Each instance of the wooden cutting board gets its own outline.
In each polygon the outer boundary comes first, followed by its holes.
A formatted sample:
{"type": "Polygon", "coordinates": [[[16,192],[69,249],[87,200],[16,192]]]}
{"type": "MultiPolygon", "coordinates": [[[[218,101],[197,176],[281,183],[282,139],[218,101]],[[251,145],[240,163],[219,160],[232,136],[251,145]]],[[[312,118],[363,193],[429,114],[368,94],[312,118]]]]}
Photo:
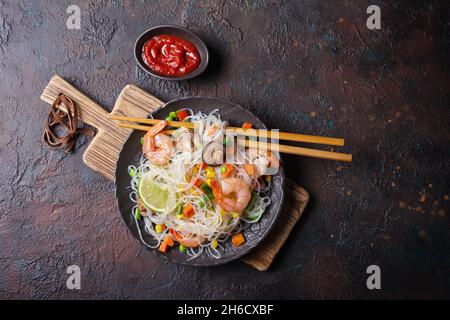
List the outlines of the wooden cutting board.
{"type": "MultiPolygon", "coordinates": [[[[102,107],[56,74],[43,91],[40,99],[51,104],[61,92],[72,99],[78,107],[80,120],[87,124],[96,128],[97,132],[83,155],[83,160],[85,164],[109,180],[114,181],[115,166],[118,156],[123,144],[131,131],[131,129],[121,128],[108,118],[111,115],[120,115],[132,117],[145,117],[151,112],[161,107],[164,103],[145,91],[133,85],[126,85],[117,99],[111,114],[102,107]]],[[[241,259],[246,263],[261,271],[267,270],[298,220],[301,216],[309,200],[309,194],[295,183],[287,179],[286,192],[286,200],[281,214],[272,231],[258,246],[241,259]]]]}

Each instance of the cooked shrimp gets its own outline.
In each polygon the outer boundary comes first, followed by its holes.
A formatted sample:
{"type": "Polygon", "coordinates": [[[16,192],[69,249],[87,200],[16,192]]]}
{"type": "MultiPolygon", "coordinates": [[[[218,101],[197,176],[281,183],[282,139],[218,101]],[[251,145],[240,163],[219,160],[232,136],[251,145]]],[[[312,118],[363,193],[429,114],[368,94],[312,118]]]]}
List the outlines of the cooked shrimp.
{"type": "Polygon", "coordinates": [[[251,198],[251,192],[249,186],[244,182],[240,179],[236,178],[227,178],[220,181],[220,186],[217,180],[211,181],[211,186],[218,203],[224,210],[232,212],[242,213],[247,206],[251,198]]]}
{"type": "Polygon", "coordinates": [[[170,232],[174,239],[175,240],[186,247],[193,248],[195,248],[205,241],[205,237],[197,235],[192,235],[186,236],[182,234],[182,233],[178,231],[172,230],[170,232]]]}
{"type": "Polygon", "coordinates": [[[278,157],[274,155],[274,153],[270,151],[266,150],[249,149],[248,153],[251,163],[255,165],[256,171],[256,176],[258,177],[267,174],[273,174],[276,172],[267,172],[271,169],[278,169],[280,165],[278,157]]]}
{"type": "Polygon", "coordinates": [[[204,242],[205,239],[206,238],[197,236],[198,237],[189,237],[183,238],[178,240],[179,242],[180,243],[186,247],[191,248],[195,248],[199,246],[200,244],[204,242]]]}
{"type": "Polygon", "coordinates": [[[192,144],[193,138],[192,132],[188,129],[184,127],[183,127],[176,130],[176,134],[173,135],[176,136],[176,151],[181,152],[192,152],[193,148],[192,144]]]}
{"type": "Polygon", "coordinates": [[[172,139],[167,135],[160,133],[153,137],[148,132],[144,137],[143,152],[147,158],[150,162],[156,165],[164,165],[168,163],[169,159],[173,156],[174,152],[174,147],[172,139]]]}

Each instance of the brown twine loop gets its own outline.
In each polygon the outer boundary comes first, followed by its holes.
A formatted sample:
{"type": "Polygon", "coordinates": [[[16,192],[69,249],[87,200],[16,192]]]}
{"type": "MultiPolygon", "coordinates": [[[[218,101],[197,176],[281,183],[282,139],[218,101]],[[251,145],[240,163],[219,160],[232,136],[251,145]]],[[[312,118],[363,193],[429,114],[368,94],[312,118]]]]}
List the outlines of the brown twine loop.
{"type": "Polygon", "coordinates": [[[78,111],[76,106],[70,98],[65,96],[63,93],[60,93],[51,106],[47,114],[44,126],[43,141],[52,149],[64,149],[66,153],[73,151],[76,141],[78,135],[94,136],[95,134],[94,130],[87,128],[78,128],[78,111]],[[66,132],[65,135],[59,135],[56,131],[58,126],[64,127],[66,132]],[[59,106],[62,102],[66,110],[62,110],[59,106]]]}

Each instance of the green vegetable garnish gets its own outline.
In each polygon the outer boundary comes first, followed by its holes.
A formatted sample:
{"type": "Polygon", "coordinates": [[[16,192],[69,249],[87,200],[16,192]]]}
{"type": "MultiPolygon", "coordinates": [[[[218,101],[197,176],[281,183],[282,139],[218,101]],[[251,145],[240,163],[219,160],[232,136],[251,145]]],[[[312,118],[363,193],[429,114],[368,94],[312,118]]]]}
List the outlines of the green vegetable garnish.
{"type": "Polygon", "coordinates": [[[246,211],[252,208],[255,204],[257,198],[257,194],[254,192],[252,192],[250,201],[249,202],[247,206],[244,211],[246,211]]]}
{"type": "Polygon", "coordinates": [[[138,221],[141,220],[141,212],[139,208],[136,208],[135,213],[135,217],[138,221]]]}
{"type": "Polygon", "coordinates": [[[135,169],[131,168],[128,173],[129,173],[130,177],[134,178],[136,173],[135,169]]]}
{"type": "Polygon", "coordinates": [[[177,119],[177,115],[176,112],[173,111],[169,113],[169,117],[170,117],[175,120],[177,119]]]}
{"type": "Polygon", "coordinates": [[[183,212],[183,208],[182,204],[178,204],[177,209],[177,216],[181,215],[183,212]]]}
{"type": "Polygon", "coordinates": [[[141,137],[140,142],[141,145],[145,144],[144,143],[144,139],[145,138],[141,137]]]}
{"type": "Polygon", "coordinates": [[[231,142],[231,139],[226,135],[225,135],[223,140],[223,144],[226,146],[229,146],[231,142]]]}
{"type": "Polygon", "coordinates": [[[227,170],[226,166],[221,166],[220,171],[223,175],[224,174],[228,171],[227,170]]]}
{"type": "Polygon", "coordinates": [[[167,121],[173,121],[175,120],[171,117],[169,116],[164,119],[167,121]]]}
{"type": "Polygon", "coordinates": [[[206,194],[211,193],[212,191],[211,187],[207,184],[206,183],[202,183],[201,188],[206,194]]]}
{"type": "Polygon", "coordinates": [[[186,252],[186,247],[182,244],[180,244],[179,247],[179,251],[183,253],[186,252]]]}

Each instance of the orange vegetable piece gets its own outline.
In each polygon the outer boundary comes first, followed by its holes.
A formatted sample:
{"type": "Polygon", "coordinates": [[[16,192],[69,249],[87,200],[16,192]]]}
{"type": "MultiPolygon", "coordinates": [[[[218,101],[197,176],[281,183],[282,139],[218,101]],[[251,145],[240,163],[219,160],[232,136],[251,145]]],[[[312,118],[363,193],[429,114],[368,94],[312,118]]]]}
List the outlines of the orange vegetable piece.
{"type": "Polygon", "coordinates": [[[164,242],[169,246],[172,247],[174,244],[174,242],[172,238],[168,235],[164,238],[164,242]]]}
{"type": "Polygon", "coordinates": [[[245,239],[242,233],[238,233],[233,235],[231,240],[234,247],[238,247],[245,243],[245,239]]]}
{"type": "Polygon", "coordinates": [[[246,172],[250,175],[256,174],[255,173],[255,168],[253,164],[244,164],[244,166],[243,166],[246,172]]]}
{"type": "Polygon", "coordinates": [[[191,218],[194,214],[195,213],[194,210],[193,206],[190,204],[188,204],[183,207],[183,215],[187,218],[191,218]]]}
{"type": "Polygon", "coordinates": [[[225,178],[226,178],[230,176],[234,169],[233,165],[231,164],[225,164],[226,168],[226,172],[221,175],[225,178]]]}
{"type": "Polygon", "coordinates": [[[200,187],[202,183],[202,179],[198,177],[197,178],[193,177],[191,181],[192,184],[197,187],[200,187]]]}
{"type": "Polygon", "coordinates": [[[210,181],[210,185],[214,195],[217,200],[221,199],[223,197],[221,189],[217,180],[213,179],[210,181]]]}
{"type": "Polygon", "coordinates": [[[245,122],[242,126],[242,128],[247,129],[253,128],[252,127],[252,123],[245,122]]]}
{"type": "Polygon", "coordinates": [[[160,246],[159,249],[160,252],[165,253],[167,252],[168,248],[168,244],[164,241],[163,241],[160,246]]]}
{"type": "Polygon", "coordinates": [[[182,122],[183,122],[185,118],[189,115],[187,111],[185,110],[180,110],[176,112],[178,120],[182,122]]]}

